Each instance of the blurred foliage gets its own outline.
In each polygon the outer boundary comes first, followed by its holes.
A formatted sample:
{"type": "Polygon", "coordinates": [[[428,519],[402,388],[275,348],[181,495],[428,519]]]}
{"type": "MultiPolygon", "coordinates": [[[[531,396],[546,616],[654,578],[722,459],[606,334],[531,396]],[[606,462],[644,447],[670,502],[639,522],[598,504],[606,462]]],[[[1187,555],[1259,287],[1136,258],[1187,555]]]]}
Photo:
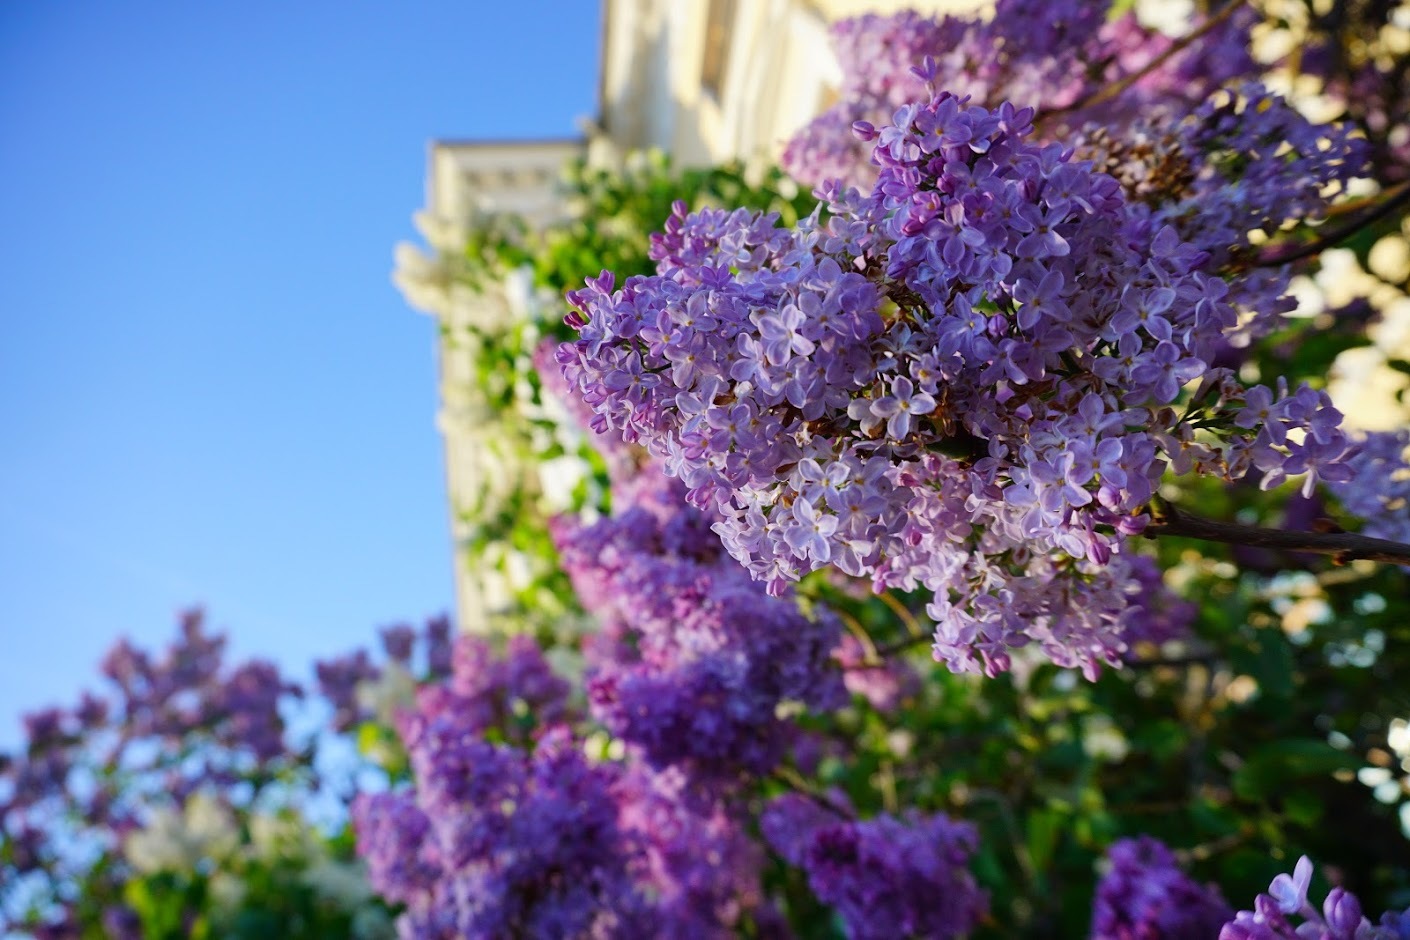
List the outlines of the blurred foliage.
{"type": "Polygon", "coordinates": [[[467,281],[480,289],[522,267],[531,268],[534,285],[551,298],[543,323],[545,330],[565,340],[572,335],[557,315],[567,308],[561,300],[565,292],[582,287],[585,279],[607,269],[617,274],[619,282],[633,275],[651,273],[655,267],[648,255],[650,234],[659,231],[676,201],[685,201],[692,211],[708,207],[778,212],[782,225],[791,225],[812,210],[815,200],[775,167],[753,174],[739,161],[703,168],[676,168],[667,154],[657,150],[629,154],[621,169],[589,166],[584,158],[566,165],[558,190],[564,217],[540,231],[532,231],[522,219],[512,215],[492,215],[476,221],[465,249],[467,281]]]}
{"type": "Polygon", "coordinates": [[[440,260],[441,270],[497,311],[493,318],[442,316],[442,341],[447,354],[466,358],[475,381],[461,392],[473,404],[476,447],[482,458],[483,487],[454,508],[469,534],[462,543],[459,562],[485,585],[486,622],[496,632],[533,632],[550,639],[576,607],[548,535],[547,519],[558,512],[606,512],[610,503],[605,464],[546,392],[533,358],[541,343],[568,338],[564,294],[606,269],[620,278],[653,272],[648,240],[670,214],[673,203],[684,200],[691,208],[746,208],[778,213],[782,224],[791,224],[815,202],[776,168],[753,174],[738,162],[707,168],[677,169],[663,152],[629,154],[620,169],[592,167],[581,159],[566,166],[558,190],[562,217],[539,231],[511,213],[475,218],[461,253],[440,260]],[[506,303],[504,287],[512,282],[516,288],[506,303]]]}

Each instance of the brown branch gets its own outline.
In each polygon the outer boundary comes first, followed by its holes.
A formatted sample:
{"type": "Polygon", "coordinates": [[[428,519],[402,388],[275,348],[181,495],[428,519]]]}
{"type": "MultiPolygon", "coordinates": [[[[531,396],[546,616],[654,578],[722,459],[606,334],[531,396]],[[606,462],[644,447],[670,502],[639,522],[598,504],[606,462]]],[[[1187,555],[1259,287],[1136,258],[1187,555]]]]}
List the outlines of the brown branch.
{"type": "Polygon", "coordinates": [[[1221,838],[1185,849],[1177,849],[1174,853],[1178,861],[1187,864],[1194,862],[1201,862],[1238,846],[1249,839],[1252,834],[1251,827],[1245,823],[1240,829],[1221,838]]]}
{"type": "Polygon", "coordinates": [[[869,664],[880,663],[880,655],[874,642],[863,626],[855,617],[843,610],[834,608],[833,612],[841,619],[849,631],[856,637],[863,647],[864,660],[869,664]]]}
{"type": "Polygon", "coordinates": [[[1370,212],[1339,227],[1332,229],[1320,237],[1282,252],[1274,251],[1266,253],[1255,260],[1254,265],[1261,267],[1275,267],[1313,256],[1343,241],[1410,202],[1410,181],[1400,183],[1383,194],[1383,198],[1370,212]]]}
{"type": "Polygon", "coordinates": [[[1039,876],[1022,829],[1018,824],[1016,814],[1007,797],[1000,791],[989,788],[975,788],[967,791],[966,802],[986,801],[997,808],[1001,822],[1008,831],[1009,842],[1012,847],[1015,859],[1031,892],[1039,888],[1039,876]]]}
{"type": "Polygon", "coordinates": [[[1177,536],[1251,547],[1329,555],[1338,563],[1362,560],[1410,566],[1410,545],[1351,533],[1297,532],[1256,527],[1207,519],[1189,514],[1163,501],[1144,534],[1148,537],[1177,536]]]}
{"type": "Polygon", "coordinates": [[[857,820],[856,813],[850,807],[835,800],[828,794],[814,786],[790,767],[784,765],[776,768],[770,776],[789,789],[811,800],[822,808],[850,822],[857,820]]]}
{"type": "Polygon", "coordinates": [[[1123,668],[1135,670],[1164,668],[1162,667],[1177,668],[1199,665],[1207,666],[1219,660],[1219,655],[1212,651],[1201,652],[1169,657],[1145,659],[1132,659],[1123,663],[1123,668]]]}
{"type": "Polygon", "coordinates": [[[1169,48],[1143,67],[1107,85],[1092,95],[1069,105],[1051,110],[1041,115],[1043,120],[1089,108],[1113,99],[1131,86],[1157,69],[1224,22],[1236,11],[1245,6],[1244,0],[1234,0],[1189,33],[1175,41],[1169,48]]]}
{"type": "Polygon", "coordinates": [[[915,616],[907,607],[888,590],[884,590],[877,593],[878,597],[901,619],[907,630],[913,637],[926,634],[915,616]]]}
{"type": "Polygon", "coordinates": [[[913,635],[884,646],[876,647],[876,653],[879,663],[884,661],[886,657],[902,652],[931,641],[933,638],[931,634],[922,633],[922,634],[913,635]]]}

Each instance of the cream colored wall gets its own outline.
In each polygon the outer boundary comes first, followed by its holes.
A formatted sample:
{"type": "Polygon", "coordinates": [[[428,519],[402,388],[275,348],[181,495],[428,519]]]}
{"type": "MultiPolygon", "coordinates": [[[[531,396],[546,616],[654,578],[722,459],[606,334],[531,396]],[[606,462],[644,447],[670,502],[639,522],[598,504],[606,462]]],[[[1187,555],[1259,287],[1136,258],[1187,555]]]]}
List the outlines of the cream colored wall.
{"type": "Polygon", "coordinates": [[[762,162],[776,160],[785,140],[817,113],[827,89],[840,83],[840,72],[827,40],[827,24],[845,16],[910,7],[936,13],[973,10],[984,5],[967,0],[738,0],[723,90],[718,99],[701,86],[701,70],[710,0],[605,0],[603,124],[618,149],[656,147],[667,151],[684,164],[706,164],[736,157],[762,162]]]}
{"type": "Polygon", "coordinates": [[[554,212],[553,188],[561,173],[564,163],[582,153],[585,145],[578,139],[513,142],[437,142],[432,144],[429,156],[427,207],[438,217],[463,223],[473,214],[481,212],[514,212],[545,222],[554,212]]]}
{"type": "Polygon", "coordinates": [[[471,324],[492,329],[522,315],[513,285],[495,285],[483,292],[470,291],[458,274],[468,228],[476,216],[497,212],[516,213],[539,225],[551,223],[561,212],[554,188],[565,162],[585,152],[581,140],[518,142],[440,142],[432,144],[428,158],[426,207],[416,220],[427,246],[398,245],[394,280],[410,304],[434,316],[447,328],[438,347],[439,407],[435,423],[445,442],[446,485],[450,496],[457,616],[462,629],[479,633],[489,628],[489,612],[495,608],[495,582],[467,565],[462,548],[471,531],[459,511],[473,505],[496,505],[507,490],[519,485],[513,470],[501,465],[483,431],[493,417],[476,382],[473,351],[443,337],[464,335],[463,327],[471,324]]]}
{"type": "Polygon", "coordinates": [[[967,13],[978,10],[992,11],[994,5],[993,0],[932,0],[928,2],[916,2],[912,0],[813,0],[808,5],[830,21],[871,12],[883,13],[911,9],[934,13],[967,13]]]}

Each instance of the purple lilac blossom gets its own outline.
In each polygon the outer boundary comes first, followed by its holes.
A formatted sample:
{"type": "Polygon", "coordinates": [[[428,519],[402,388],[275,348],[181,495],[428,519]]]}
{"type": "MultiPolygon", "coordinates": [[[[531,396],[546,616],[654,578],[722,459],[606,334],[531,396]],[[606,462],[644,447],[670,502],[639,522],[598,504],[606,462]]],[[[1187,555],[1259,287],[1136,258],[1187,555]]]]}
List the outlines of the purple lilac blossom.
{"type": "Polygon", "coordinates": [[[1035,643],[1053,662],[1092,674],[1125,656],[1128,630],[1141,615],[1132,541],[1148,520],[1145,510],[1166,467],[1233,480],[1260,470],[1265,488],[1302,474],[1305,485],[1347,479],[1348,442],[1326,395],[1307,387],[1245,388],[1232,372],[1209,365],[1239,321],[1225,282],[1200,270],[1206,255],[1061,146],[1030,143],[1032,111],[1005,104],[993,111],[944,94],[899,108],[894,126],[858,130],[873,143],[879,178],[870,193],[829,187],[818,212],[789,230],[757,212],[678,209],[651,245],[658,275],[631,278],[618,290],[608,271],[569,296],[579,339],[557,352],[567,378],[595,414],[594,427],[642,444],[685,486],[691,503],[710,510],[728,551],[772,592],[826,564],[885,588],[931,591],[936,656],[957,671],[1003,672],[1014,648],[1035,643]],[[1198,380],[1197,407],[1175,410],[1183,387],[1198,380]]]}
{"type": "Polygon", "coordinates": [[[1369,433],[1360,439],[1360,450],[1347,462],[1352,474],[1348,480],[1335,483],[1329,487],[1348,512],[1365,520],[1364,535],[1410,543],[1410,429],[1369,433]]]}
{"type": "Polygon", "coordinates": [[[814,187],[832,179],[865,189],[877,179],[870,151],[845,132],[859,122],[875,126],[887,123],[897,108],[926,96],[926,79],[917,73],[928,56],[933,62],[936,87],[992,107],[1011,99],[1063,117],[1050,131],[1060,131],[1095,119],[1109,122],[1156,110],[1189,109],[1226,81],[1251,74],[1257,68],[1247,52],[1248,31],[1257,17],[1251,9],[1227,18],[1199,43],[1164,61],[1114,99],[1089,107],[1081,103],[1126,75],[1140,71],[1168,51],[1174,40],[1141,26],[1130,11],[1111,20],[1108,3],[1089,0],[1000,0],[991,18],[948,16],[936,19],[911,11],[843,19],[830,28],[834,49],[843,74],[838,102],[791,139],[782,156],[783,167],[798,180],[814,187]]]}
{"type": "Polygon", "coordinates": [[[370,718],[370,711],[358,703],[357,688],[362,682],[375,680],[381,673],[380,668],[374,665],[366,650],[359,650],[331,660],[315,662],[315,675],[320,694],[334,707],[333,729],[340,732],[350,730],[370,718]]]}
{"type": "MultiPolygon", "coordinates": [[[[533,353],[534,368],[541,380],[544,393],[561,403],[576,425],[584,429],[594,429],[593,412],[578,395],[574,394],[555,359],[558,342],[550,337],[542,340],[533,353]]],[[[613,479],[628,479],[635,471],[638,457],[642,456],[640,449],[626,442],[619,431],[597,428],[591,435],[591,446],[606,462],[609,476],[613,479]]]]}
{"type": "Polygon", "coordinates": [[[1340,107],[1345,118],[1366,129],[1378,177],[1386,186],[1405,180],[1410,164],[1410,95],[1406,91],[1404,56],[1386,53],[1405,27],[1393,25],[1398,14],[1397,8],[1376,6],[1352,7],[1350,16],[1340,7],[1321,17],[1318,30],[1307,37],[1298,57],[1304,79],[1313,75],[1325,82],[1321,92],[1326,100],[1340,107]]]}
{"type": "Polygon", "coordinates": [[[845,806],[823,807],[808,797],[790,793],[770,801],[760,820],[766,841],[788,862],[805,870],[810,887],[819,900],[834,907],[852,940],[889,940],[897,937],[918,936],[939,938],[962,936],[973,930],[988,910],[987,898],[968,870],[969,860],[978,843],[975,828],[940,815],[926,816],[910,810],[899,818],[884,814],[865,821],[845,817],[845,806]]]}
{"type": "Polygon", "coordinates": [[[397,924],[401,936],[447,938],[628,936],[646,927],[647,904],[629,873],[626,845],[618,825],[611,767],[590,764],[564,728],[548,732],[530,755],[508,746],[491,744],[462,729],[453,714],[442,714],[417,723],[407,743],[417,782],[416,792],[361,796],[352,807],[360,854],[367,861],[371,883],[384,896],[407,905],[397,924]]]}
{"type": "Polygon", "coordinates": [[[1256,896],[1253,911],[1239,911],[1220,931],[1218,940],[1404,940],[1410,921],[1410,912],[1387,912],[1376,926],[1366,917],[1356,896],[1340,887],[1332,887],[1319,910],[1308,898],[1314,865],[1307,856],[1301,856],[1292,874],[1280,874],[1274,878],[1267,893],[1256,896]]]}
{"type": "Polygon", "coordinates": [[[1410,907],[1401,912],[1388,911],[1383,914],[1378,926],[1386,935],[1385,940],[1410,940],[1410,907]]]}
{"type": "Polygon", "coordinates": [[[416,631],[412,626],[405,624],[398,624],[381,629],[380,634],[384,650],[389,659],[403,666],[409,666],[416,638],[416,631]]]}
{"type": "Polygon", "coordinates": [[[1198,605],[1182,599],[1165,586],[1160,569],[1155,560],[1147,556],[1132,557],[1131,576],[1139,586],[1131,602],[1138,612],[1132,614],[1125,635],[1129,645],[1128,656],[1134,658],[1152,648],[1158,650],[1163,644],[1188,637],[1198,612],[1198,605]]]}
{"type": "Polygon", "coordinates": [[[299,686],[284,681],[274,664],[261,660],[254,660],[233,670],[210,697],[210,716],[217,742],[235,751],[247,746],[261,763],[270,763],[288,751],[284,735],[284,721],[279,712],[279,704],[285,696],[302,697],[299,686]]]}
{"type": "Polygon", "coordinates": [[[203,612],[194,609],[181,615],[181,637],[157,660],[121,639],[104,658],[103,671],[118,689],[118,701],[101,705],[92,695],[86,695],[81,705],[80,724],[92,725],[98,714],[106,714],[126,725],[125,738],[157,737],[171,744],[193,733],[206,733],[232,754],[248,751],[258,767],[266,765],[289,753],[283,739],[284,723],[278,707],[285,696],[301,696],[300,687],[284,680],[273,664],[256,659],[227,671],[224,662],[225,636],[207,634],[203,612]]]}
{"type": "Polygon", "coordinates": [[[1208,940],[1232,917],[1232,910],[1215,887],[1198,885],[1180,870],[1172,852],[1160,842],[1150,837],[1119,840],[1108,849],[1107,858],[1110,867],[1098,883],[1094,903],[1091,933],[1092,940],[1208,940]]]}
{"type": "Polygon", "coordinates": [[[1230,274],[1227,300],[1238,312],[1237,327],[1225,333],[1226,342],[1236,350],[1275,330],[1296,304],[1287,291],[1292,272],[1289,266],[1251,267],[1253,231],[1271,237],[1291,222],[1321,221],[1334,201],[1346,195],[1348,183],[1367,172],[1370,151],[1352,124],[1316,124],[1300,114],[1290,102],[1249,81],[1218,90],[1190,112],[1145,114],[1127,123],[1088,125],[1077,139],[1077,155],[1117,178],[1133,202],[1148,204],[1156,221],[1174,226],[1184,241],[1204,254],[1201,271],[1230,274]]]}
{"type": "Polygon", "coordinates": [[[559,723],[567,717],[568,683],[554,674],[532,637],[520,636],[509,638],[504,657],[494,657],[489,643],[478,637],[462,634],[454,640],[451,673],[446,681],[422,686],[417,693],[418,716],[413,720],[426,721],[440,715],[453,713],[466,731],[478,734],[495,727],[507,740],[521,741],[536,727],[559,723]]]}
{"type": "Polygon", "coordinates": [[[644,883],[649,884],[663,936],[695,937],[734,936],[744,916],[751,913],[757,924],[762,917],[775,916],[761,892],[762,848],[748,836],[740,821],[720,803],[705,805],[687,794],[692,782],[677,768],[656,772],[638,763],[626,768],[615,791],[620,804],[619,823],[639,852],[632,868],[644,883]]]}
{"type": "Polygon", "coordinates": [[[442,615],[428,619],[425,629],[427,676],[432,679],[442,678],[451,674],[452,664],[452,640],[453,628],[449,617],[442,615]]]}
{"type": "Polygon", "coordinates": [[[456,644],[452,676],[441,685],[446,695],[427,694],[437,686],[423,687],[416,710],[399,723],[414,775],[413,789],[359,797],[352,808],[359,854],[367,862],[371,884],[389,901],[406,905],[397,925],[402,936],[437,938],[521,936],[550,938],[666,936],[733,937],[745,917],[759,924],[772,916],[760,885],[761,853],[724,803],[686,797],[693,784],[678,770],[655,771],[633,757],[627,764],[591,761],[566,726],[549,726],[521,746],[487,741],[488,722],[507,698],[525,696],[548,715],[561,710],[562,683],[551,677],[532,643],[514,648],[501,660],[489,655],[485,643],[466,637],[456,644]]]}
{"type": "Polygon", "coordinates": [[[654,767],[680,766],[694,779],[726,783],[743,773],[766,774],[785,753],[790,723],[778,716],[779,705],[794,700],[819,711],[836,708],[846,700],[839,673],[828,658],[840,635],[839,621],[824,609],[811,618],[801,612],[792,598],[771,598],[727,557],[705,514],[684,504],[684,487],[650,465],[628,480],[616,480],[613,504],[628,509],[587,526],[565,518],[552,526],[564,565],[585,609],[599,617],[604,634],[589,647],[588,695],[593,714],[616,736],[640,748],[654,767]]]}

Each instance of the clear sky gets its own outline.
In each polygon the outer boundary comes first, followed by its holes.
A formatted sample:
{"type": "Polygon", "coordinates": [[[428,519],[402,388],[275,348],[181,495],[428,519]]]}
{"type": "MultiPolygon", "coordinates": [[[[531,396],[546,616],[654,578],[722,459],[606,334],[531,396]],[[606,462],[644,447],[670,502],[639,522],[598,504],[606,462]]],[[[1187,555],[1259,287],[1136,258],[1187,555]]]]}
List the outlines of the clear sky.
{"type": "Polygon", "coordinates": [[[235,654],[272,656],[302,679],[313,660],[371,641],[375,627],[452,608],[451,559],[441,442],[435,429],[434,322],[408,308],[389,281],[393,245],[416,236],[409,218],[423,203],[426,145],[433,138],[567,137],[596,107],[600,9],[592,0],[541,2],[302,0],[67,2],[7,0],[0,9],[0,601],[0,749],[18,744],[20,712],[51,703],[72,703],[81,688],[97,683],[97,660],[120,633],[151,647],[174,636],[178,609],[203,604],[216,626],[229,629],[235,654]]]}

